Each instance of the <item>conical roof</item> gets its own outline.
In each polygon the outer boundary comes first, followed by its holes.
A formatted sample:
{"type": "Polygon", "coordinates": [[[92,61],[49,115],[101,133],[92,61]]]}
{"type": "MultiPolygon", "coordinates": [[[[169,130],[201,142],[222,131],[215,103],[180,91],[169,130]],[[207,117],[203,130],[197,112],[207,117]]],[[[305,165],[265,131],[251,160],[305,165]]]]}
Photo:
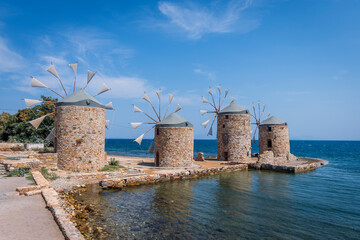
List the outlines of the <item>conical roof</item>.
{"type": "Polygon", "coordinates": [[[286,122],[274,116],[273,116],[269,118],[260,123],[261,126],[269,126],[273,125],[278,126],[286,126],[287,124],[286,122]]]}
{"type": "Polygon", "coordinates": [[[60,101],[56,103],[56,107],[63,106],[80,106],[93,107],[104,108],[106,107],[92,96],[85,91],[84,89],[81,89],[69,95],[60,101]]]}
{"type": "Polygon", "coordinates": [[[176,113],[172,113],[162,121],[156,124],[156,127],[193,127],[193,125],[185,119],[176,113]]]}
{"type": "Polygon", "coordinates": [[[226,107],[219,112],[220,115],[225,114],[249,114],[249,111],[244,108],[236,103],[234,102],[231,103],[226,107]]]}

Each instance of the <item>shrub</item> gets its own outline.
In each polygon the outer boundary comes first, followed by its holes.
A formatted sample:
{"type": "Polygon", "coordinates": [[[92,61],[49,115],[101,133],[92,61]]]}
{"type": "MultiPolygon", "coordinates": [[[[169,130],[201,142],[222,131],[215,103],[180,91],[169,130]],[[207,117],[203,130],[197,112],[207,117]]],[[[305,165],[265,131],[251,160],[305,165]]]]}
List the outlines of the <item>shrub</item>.
{"type": "Polygon", "coordinates": [[[114,166],[118,166],[119,165],[119,161],[115,160],[115,158],[110,158],[109,165],[114,166]]]}
{"type": "Polygon", "coordinates": [[[41,170],[42,175],[48,180],[52,181],[57,179],[59,177],[56,173],[50,172],[49,171],[46,167],[42,167],[41,170]]]}

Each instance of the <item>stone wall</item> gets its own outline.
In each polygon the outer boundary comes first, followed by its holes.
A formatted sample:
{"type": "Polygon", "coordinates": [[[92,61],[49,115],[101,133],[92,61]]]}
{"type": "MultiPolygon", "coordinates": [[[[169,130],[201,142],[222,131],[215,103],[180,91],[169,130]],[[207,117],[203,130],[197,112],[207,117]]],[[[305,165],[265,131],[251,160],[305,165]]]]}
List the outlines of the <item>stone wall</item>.
{"type": "Polygon", "coordinates": [[[274,157],[280,157],[287,156],[290,152],[290,147],[288,130],[288,126],[260,126],[259,129],[259,153],[261,154],[265,152],[266,151],[271,151],[274,153],[274,157]],[[271,142],[272,148],[268,147],[268,140],[272,141],[271,142]],[[270,130],[269,128],[271,128],[271,132],[270,130]]]}
{"type": "Polygon", "coordinates": [[[158,161],[158,167],[191,167],[193,163],[194,136],[194,129],[187,127],[159,127],[155,129],[155,154],[154,161],[156,166],[158,161]]]}
{"type": "Polygon", "coordinates": [[[55,121],[55,128],[56,132],[55,136],[56,140],[56,150],[58,154],[58,168],[63,170],[72,171],[81,171],[88,172],[97,171],[107,164],[105,152],[105,109],[92,107],[74,106],[62,106],[56,108],[55,121]]]}
{"type": "Polygon", "coordinates": [[[231,114],[227,115],[218,115],[217,126],[217,143],[218,159],[223,161],[240,162],[245,162],[251,159],[251,130],[250,115],[246,114],[231,114]]]}

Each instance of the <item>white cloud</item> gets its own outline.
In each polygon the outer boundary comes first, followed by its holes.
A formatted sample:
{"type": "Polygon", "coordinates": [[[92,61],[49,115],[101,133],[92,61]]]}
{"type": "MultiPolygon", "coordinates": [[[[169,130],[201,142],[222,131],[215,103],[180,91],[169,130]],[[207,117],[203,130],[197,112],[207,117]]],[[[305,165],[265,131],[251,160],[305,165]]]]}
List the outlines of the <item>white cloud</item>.
{"type": "Polygon", "coordinates": [[[23,57],[8,47],[6,42],[5,39],[4,39],[0,37],[0,72],[12,72],[22,68],[24,63],[24,61],[23,57]]]}
{"type": "Polygon", "coordinates": [[[247,32],[257,27],[259,23],[257,20],[250,20],[245,18],[243,12],[251,6],[253,0],[246,0],[242,1],[231,1],[223,7],[223,3],[219,2],[210,4],[210,7],[196,6],[194,5],[184,6],[177,4],[166,2],[159,2],[158,7],[161,13],[165,15],[170,20],[170,24],[165,26],[172,30],[174,26],[178,29],[187,33],[187,36],[192,39],[201,39],[205,34],[214,33],[228,33],[237,31],[240,32],[247,32]]]}
{"type": "Polygon", "coordinates": [[[215,80],[216,78],[216,74],[212,72],[203,70],[199,68],[195,69],[194,68],[194,72],[204,76],[211,80],[215,80]]]}
{"type": "Polygon", "coordinates": [[[114,98],[127,99],[137,98],[141,97],[144,93],[144,91],[152,91],[153,87],[149,85],[147,81],[144,79],[136,77],[124,76],[118,76],[112,77],[100,75],[101,82],[100,80],[93,81],[89,88],[92,92],[97,92],[101,87],[102,83],[106,83],[112,90],[106,93],[106,97],[114,98]]]}

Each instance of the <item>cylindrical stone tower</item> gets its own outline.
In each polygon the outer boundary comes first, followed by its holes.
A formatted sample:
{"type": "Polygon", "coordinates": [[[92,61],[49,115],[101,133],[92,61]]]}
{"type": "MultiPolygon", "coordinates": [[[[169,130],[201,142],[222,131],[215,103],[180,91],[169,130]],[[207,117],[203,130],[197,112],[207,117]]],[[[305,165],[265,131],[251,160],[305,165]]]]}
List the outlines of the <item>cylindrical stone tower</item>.
{"type": "Polygon", "coordinates": [[[259,153],[261,154],[267,151],[271,151],[274,153],[274,157],[287,156],[290,152],[290,147],[289,138],[288,127],[287,123],[274,116],[262,121],[259,127],[259,153]]]}
{"type": "Polygon", "coordinates": [[[217,145],[218,159],[223,161],[240,162],[245,162],[251,158],[251,129],[250,116],[249,111],[240,106],[233,101],[231,104],[219,112],[217,122],[217,145]]]}
{"type": "Polygon", "coordinates": [[[161,167],[191,167],[193,164],[194,135],[193,125],[183,118],[176,113],[172,113],[166,118],[155,126],[155,165],[161,167]]]}
{"type": "Polygon", "coordinates": [[[55,145],[58,156],[58,168],[62,170],[87,172],[98,171],[107,164],[105,150],[105,107],[93,97],[87,93],[82,89],[79,90],[63,99],[56,104],[55,117],[55,145]]]}

